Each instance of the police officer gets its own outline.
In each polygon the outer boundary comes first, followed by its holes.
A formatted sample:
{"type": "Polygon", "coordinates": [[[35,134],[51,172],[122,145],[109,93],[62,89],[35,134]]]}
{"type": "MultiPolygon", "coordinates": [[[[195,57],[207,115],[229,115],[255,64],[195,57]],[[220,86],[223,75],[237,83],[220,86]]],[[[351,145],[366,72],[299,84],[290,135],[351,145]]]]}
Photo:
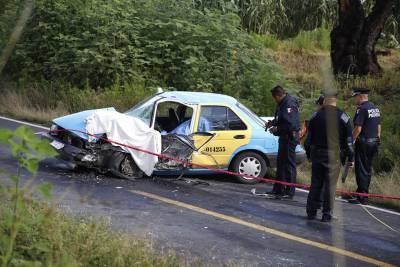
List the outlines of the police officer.
{"type": "MultiPolygon", "coordinates": [[[[368,193],[369,186],[371,180],[372,162],[378,151],[378,147],[380,143],[381,128],[380,121],[381,120],[380,111],[375,105],[368,100],[368,96],[369,90],[365,88],[353,88],[353,94],[357,107],[356,113],[354,117],[354,123],[353,138],[355,141],[355,170],[357,186],[357,192],[362,193],[368,193]]],[[[366,204],[369,198],[362,196],[357,196],[357,198],[349,200],[350,203],[357,203],[366,204]]]]}
{"type": "Polygon", "coordinates": [[[335,92],[326,92],[323,106],[310,120],[308,127],[309,131],[305,143],[305,147],[307,156],[312,162],[312,171],[311,186],[307,201],[307,213],[308,219],[315,219],[317,211],[321,204],[321,192],[322,198],[323,213],[321,221],[326,222],[331,221],[333,209],[336,185],[339,175],[340,163],[344,164],[346,157],[351,164],[354,157],[352,135],[352,131],[350,119],[343,111],[336,107],[337,101],[337,96],[335,92]]]}
{"type": "MultiPolygon", "coordinates": [[[[267,126],[270,132],[276,136],[279,136],[279,144],[277,160],[277,180],[292,183],[296,183],[297,170],[296,169],[296,156],[295,149],[299,141],[299,132],[300,128],[299,113],[299,107],[297,99],[286,93],[281,86],[276,86],[271,91],[272,96],[278,105],[275,114],[274,120],[268,121],[267,126]]],[[[281,198],[292,199],[295,194],[295,187],[291,186],[287,186],[275,183],[271,194],[275,197],[279,199],[281,198]]]]}

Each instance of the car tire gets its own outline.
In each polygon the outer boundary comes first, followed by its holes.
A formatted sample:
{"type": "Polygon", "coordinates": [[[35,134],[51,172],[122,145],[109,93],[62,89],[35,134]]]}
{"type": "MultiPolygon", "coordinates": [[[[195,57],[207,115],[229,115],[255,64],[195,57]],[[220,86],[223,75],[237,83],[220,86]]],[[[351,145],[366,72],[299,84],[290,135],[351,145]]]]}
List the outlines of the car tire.
{"type": "MultiPolygon", "coordinates": [[[[251,175],[257,177],[263,178],[267,171],[267,164],[264,158],[260,155],[258,153],[249,151],[250,152],[244,152],[238,155],[234,160],[232,166],[232,170],[237,173],[251,175]]],[[[238,182],[245,184],[255,184],[259,182],[259,180],[248,178],[241,176],[235,176],[238,182]]]]}
{"type": "Polygon", "coordinates": [[[121,178],[130,180],[134,180],[138,178],[143,178],[144,174],[139,168],[136,164],[135,162],[130,155],[126,153],[122,153],[121,155],[123,155],[121,162],[120,160],[116,171],[114,168],[109,169],[111,173],[121,178]]]}

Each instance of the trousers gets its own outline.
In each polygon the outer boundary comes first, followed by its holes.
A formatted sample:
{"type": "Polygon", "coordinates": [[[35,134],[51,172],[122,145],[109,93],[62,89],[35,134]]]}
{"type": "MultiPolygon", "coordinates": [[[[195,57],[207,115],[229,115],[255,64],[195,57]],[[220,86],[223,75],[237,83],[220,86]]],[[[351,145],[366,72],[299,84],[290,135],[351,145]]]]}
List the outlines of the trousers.
{"type": "MultiPolygon", "coordinates": [[[[277,180],[286,182],[291,183],[296,183],[297,172],[296,165],[296,154],[295,150],[298,143],[298,138],[294,135],[289,136],[283,136],[279,137],[279,144],[277,162],[277,170],[276,174],[277,180]]],[[[295,196],[295,187],[291,186],[282,185],[282,184],[275,183],[273,187],[273,192],[278,195],[286,195],[295,196]]]]}
{"type": "MultiPolygon", "coordinates": [[[[357,139],[355,146],[355,171],[357,186],[357,192],[362,193],[368,193],[371,180],[372,172],[372,162],[378,151],[378,143],[373,141],[362,141],[357,139]]],[[[361,198],[367,198],[365,197],[358,197],[361,198]]]]}
{"type": "Polygon", "coordinates": [[[334,205],[336,186],[339,177],[340,165],[339,155],[337,153],[323,149],[313,149],[311,153],[312,167],[311,188],[307,200],[307,214],[311,215],[315,215],[318,209],[321,205],[321,198],[322,200],[322,212],[325,214],[332,215],[334,205]]]}

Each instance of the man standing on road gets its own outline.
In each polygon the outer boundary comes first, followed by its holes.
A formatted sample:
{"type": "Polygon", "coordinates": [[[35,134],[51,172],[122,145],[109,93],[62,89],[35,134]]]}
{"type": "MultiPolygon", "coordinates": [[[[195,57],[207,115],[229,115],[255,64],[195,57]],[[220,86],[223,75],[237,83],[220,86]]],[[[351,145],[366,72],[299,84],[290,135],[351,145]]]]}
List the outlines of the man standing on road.
{"type": "MultiPolygon", "coordinates": [[[[274,120],[267,122],[267,127],[272,134],[279,137],[279,145],[277,159],[277,172],[276,174],[277,180],[292,183],[296,183],[297,170],[296,169],[296,156],[295,149],[299,141],[299,132],[300,128],[299,113],[299,107],[297,99],[287,94],[281,86],[276,86],[271,91],[272,96],[278,105],[276,111],[274,120]]],[[[277,198],[292,199],[295,194],[295,187],[291,186],[286,186],[281,184],[275,183],[271,194],[277,198]]]]}
{"type": "Polygon", "coordinates": [[[323,107],[310,119],[305,146],[307,156],[312,162],[312,169],[311,186],[307,201],[307,215],[310,220],[315,219],[317,211],[321,204],[321,191],[323,195],[322,212],[323,213],[321,221],[326,222],[331,222],[334,203],[336,187],[340,169],[340,162],[344,163],[347,157],[349,163],[352,164],[354,158],[352,132],[350,118],[342,111],[337,106],[337,95],[333,92],[326,92],[323,107]]]}
{"type": "MultiPolygon", "coordinates": [[[[353,88],[353,94],[357,107],[356,113],[354,117],[354,121],[353,140],[355,140],[355,170],[357,186],[357,192],[362,193],[368,193],[372,173],[372,162],[378,151],[378,147],[380,143],[381,128],[380,121],[380,110],[372,103],[368,99],[369,90],[365,88],[353,88]]],[[[361,196],[357,196],[357,198],[348,200],[350,203],[363,204],[367,204],[368,197],[361,196]]]]}

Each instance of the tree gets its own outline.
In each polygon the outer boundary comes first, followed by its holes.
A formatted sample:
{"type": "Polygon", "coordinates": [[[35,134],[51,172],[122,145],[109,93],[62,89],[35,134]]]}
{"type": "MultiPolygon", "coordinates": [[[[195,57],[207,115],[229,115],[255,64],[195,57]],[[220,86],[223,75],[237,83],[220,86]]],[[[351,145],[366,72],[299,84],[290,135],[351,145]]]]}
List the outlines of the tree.
{"type": "Polygon", "coordinates": [[[380,37],[386,22],[391,15],[395,15],[400,6],[400,0],[376,0],[373,4],[371,12],[367,15],[365,9],[366,1],[358,0],[338,0],[339,10],[339,20],[338,25],[331,31],[331,57],[333,69],[335,74],[342,73],[356,75],[379,74],[383,71],[378,62],[375,47],[377,42],[380,37]]]}

